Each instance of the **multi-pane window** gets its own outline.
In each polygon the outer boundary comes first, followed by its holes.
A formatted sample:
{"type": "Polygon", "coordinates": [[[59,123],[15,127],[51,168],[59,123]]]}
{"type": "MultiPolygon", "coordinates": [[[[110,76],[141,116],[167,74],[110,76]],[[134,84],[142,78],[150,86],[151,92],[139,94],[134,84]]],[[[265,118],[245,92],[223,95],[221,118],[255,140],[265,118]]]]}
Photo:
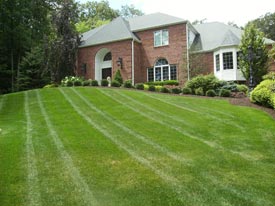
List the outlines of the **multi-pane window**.
{"type": "Polygon", "coordinates": [[[168,30],[158,30],[160,31],[155,31],[154,34],[154,45],[155,47],[168,45],[169,43],[169,34],[168,30]]]}
{"type": "Polygon", "coordinates": [[[154,81],[154,68],[148,68],[147,71],[148,82],[154,81]]]}
{"type": "Polygon", "coordinates": [[[177,70],[176,65],[169,65],[167,60],[165,59],[159,59],[155,64],[154,68],[148,68],[147,71],[147,78],[149,82],[152,81],[158,81],[173,80],[177,80],[177,70]]]}
{"type": "Polygon", "coordinates": [[[223,54],[223,69],[225,70],[229,69],[233,69],[233,52],[226,52],[224,53],[223,54]]]}
{"type": "Polygon", "coordinates": [[[215,55],[216,69],[216,71],[220,71],[220,55],[218,54],[216,55],[215,55]]]}

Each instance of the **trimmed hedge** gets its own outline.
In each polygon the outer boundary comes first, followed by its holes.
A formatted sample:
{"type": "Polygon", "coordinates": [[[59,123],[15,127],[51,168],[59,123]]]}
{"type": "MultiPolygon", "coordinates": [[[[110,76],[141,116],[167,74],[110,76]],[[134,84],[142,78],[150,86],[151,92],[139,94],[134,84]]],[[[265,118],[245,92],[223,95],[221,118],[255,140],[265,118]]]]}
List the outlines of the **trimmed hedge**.
{"type": "Polygon", "coordinates": [[[219,92],[219,96],[222,97],[230,97],[231,93],[230,90],[226,89],[221,89],[219,92]]]}
{"type": "Polygon", "coordinates": [[[216,92],[212,89],[210,91],[209,89],[206,93],[206,96],[211,97],[215,97],[216,96],[216,92]]]}
{"type": "Polygon", "coordinates": [[[144,90],[144,84],[143,83],[139,83],[135,85],[135,88],[139,90],[144,90]]]}
{"type": "Polygon", "coordinates": [[[195,90],[195,94],[200,96],[204,96],[204,92],[202,87],[197,88],[195,90]]]}
{"type": "Polygon", "coordinates": [[[120,87],[121,85],[119,81],[115,80],[114,80],[111,82],[111,86],[114,87],[120,87]]]}
{"type": "Polygon", "coordinates": [[[180,83],[176,80],[167,80],[165,81],[148,82],[144,83],[148,85],[161,86],[169,85],[174,86],[178,86],[179,84],[180,83]]]}
{"type": "Polygon", "coordinates": [[[132,81],[130,80],[126,80],[123,85],[125,88],[132,88],[133,86],[132,85],[132,81]]]}
{"type": "Polygon", "coordinates": [[[188,87],[184,87],[182,90],[182,93],[185,94],[192,94],[192,89],[188,87]]]}
{"type": "Polygon", "coordinates": [[[156,91],[156,89],[154,85],[149,85],[148,91],[156,91]]]}
{"type": "Polygon", "coordinates": [[[107,79],[102,79],[101,82],[101,86],[106,87],[107,87],[109,83],[107,79]]]}
{"type": "Polygon", "coordinates": [[[92,80],[91,82],[91,86],[99,86],[98,81],[96,80],[92,80]]]}

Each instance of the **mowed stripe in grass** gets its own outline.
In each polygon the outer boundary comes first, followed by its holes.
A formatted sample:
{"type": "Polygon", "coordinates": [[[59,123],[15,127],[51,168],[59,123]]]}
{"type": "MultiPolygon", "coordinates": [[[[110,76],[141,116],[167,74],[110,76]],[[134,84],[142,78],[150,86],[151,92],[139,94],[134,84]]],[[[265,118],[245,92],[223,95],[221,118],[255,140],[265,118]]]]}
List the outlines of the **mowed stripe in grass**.
{"type": "Polygon", "coordinates": [[[1,162],[0,172],[4,169],[8,171],[10,176],[17,176],[17,191],[12,191],[10,185],[10,179],[0,177],[0,181],[6,188],[0,190],[0,205],[28,205],[26,198],[28,194],[28,168],[26,138],[29,130],[34,152],[31,156],[36,159],[31,163],[36,164],[38,185],[31,185],[39,189],[41,205],[89,205],[91,201],[85,201],[81,184],[77,186],[74,181],[72,169],[68,169],[65,157],[60,150],[64,150],[78,173],[92,192],[93,197],[99,205],[205,205],[274,205],[274,160],[274,120],[262,112],[252,109],[229,105],[226,101],[174,96],[123,90],[88,88],[62,88],[58,89],[46,89],[27,92],[28,98],[19,92],[19,96],[7,95],[0,114],[5,119],[0,119],[1,127],[5,128],[0,135],[0,159],[7,162],[9,150],[14,151],[18,149],[20,155],[24,156],[19,163],[15,161],[10,164],[16,164],[20,170],[14,170],[1,162]],[[12,148],[6,148],[8,137],[12,137],[11,129],[14,125],[9,123],[17,118],[21,118],[16,124],[22,134],[17,136],[23,145],[17,144],[12,148]],[[215,142],[220,148],[213,147],[197,139],[188,137],[188,132],[204,141],[215,142]],[[9,198],[10,193],[15,194],[16,200],[9,198]],[[61,145],[57,146],[56,137],[61,145]],[[234,128],[235,123],[241,127],[234,128]],[[28,118],[31,123],[28,127],[28,118]],[[264,124],[259,124],[258,119],[264,124]],[[20,115],[10,114],[14,112],[20,115]]]}

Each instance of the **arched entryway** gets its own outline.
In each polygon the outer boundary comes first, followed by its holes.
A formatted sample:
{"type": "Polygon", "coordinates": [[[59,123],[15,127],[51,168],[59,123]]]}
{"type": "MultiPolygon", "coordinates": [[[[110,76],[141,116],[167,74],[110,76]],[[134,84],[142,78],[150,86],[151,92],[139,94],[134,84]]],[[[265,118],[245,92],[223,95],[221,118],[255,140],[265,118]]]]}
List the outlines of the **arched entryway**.
{"type": "Polygon", "coordinates": [[[112,77],[112,55],[109,49],[105,48],[101,48],[97,53],[95,57],[95,79],[99,81],[100,81],[103,79],[107,79],[108,76],[112,77]]]}

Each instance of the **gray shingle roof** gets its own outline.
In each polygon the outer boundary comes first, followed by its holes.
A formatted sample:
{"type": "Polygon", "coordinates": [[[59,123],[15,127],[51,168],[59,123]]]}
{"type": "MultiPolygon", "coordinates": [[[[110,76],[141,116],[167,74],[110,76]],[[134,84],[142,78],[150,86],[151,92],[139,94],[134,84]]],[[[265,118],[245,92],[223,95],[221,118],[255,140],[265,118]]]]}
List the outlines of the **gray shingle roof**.
{"type": "Polygon", "coordinates": [[[165,14],[159,13],[152,14],[136,17],[126,20],[120,16],[108,24],[102,26],[89,31],[82,34],[81,43],[80,47],[92,46],[95,45],[112,42],[124,40],[129,39],[133,39],[136,41],[141,42],[136,35],[132,32],[136,31],[145,30],[151,28],[155,28],[170,25],[186,22],[185,20],[165,14]]]}
{"type": "Polygon", "coordinates": [[[161,13],[155,13],[151,14],[142,16],[135,17],[128,20],[132,31],[138,31],[145,30],[147,29],[160,27],[170,25],[187,22],[186,20],[176,17],[161,13]]]}
{"type": "MultiPolygon", "coordinates": [[[[199,52],[212,51],[220,47],[233,46],[238,46],[240,43],[242,37],[243,31],[243,30],[234,27],[223,23],[217,22],[213,22],[211,23],[207,23],[196,25],[194,25],[194,27],[198,32],[200,35],[197,36],[191,48],[191,50],[195,52],[199,52]]],[[[265,39],[265,44],[270,44],[275,42],[269,39],[265,39]]]]}
{"type": "Polygon", "coordinates": [[[81,41],[82,41],[80,47],[83,47],[95,45],[112,42],[124,40],[129,39],[133,39],[139,42],[140,40],[131,32],[129,24],[126,20],[121,17],[119,17],[114,20],[108,24],[102,26],[89,31],[84,33],[82,36],[81,41]]]}

